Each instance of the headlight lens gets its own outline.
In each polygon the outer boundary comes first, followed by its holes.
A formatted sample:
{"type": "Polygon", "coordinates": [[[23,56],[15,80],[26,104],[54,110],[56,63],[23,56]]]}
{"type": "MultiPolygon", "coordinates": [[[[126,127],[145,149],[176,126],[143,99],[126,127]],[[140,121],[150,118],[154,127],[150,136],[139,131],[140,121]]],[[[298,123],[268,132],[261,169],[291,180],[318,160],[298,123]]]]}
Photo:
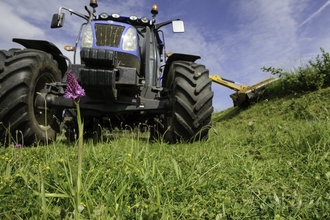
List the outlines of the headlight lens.
{"type": "Polygon", "coordinates": [[[111,15],[113,18],[120,18],[120,15],[116,13],[115,13],[111,15]]]}
{"type": "Polygon", "coordinates": [[[82,41],[82,47],[86,47],[89,48],[93,46],[93,37],[92,28],[91,24],[87,24],[84,31],[82,41]]]}
{"type": "Polygon", "coordinates": [[[109,18],[108,17],[108,14],[104,12],[100,14],[100,18],[105,19],[109,18]]]}
{"type": "Polygon", "coordinates": [[[129,19],[135,21],[139,18],[136,17],[138,16],[132,15],[128,18],[131,18],[129,19]]]}
{"type": "Polygon", "coordinates": [[[131,28],[128,28],[123,38],[123,50],[131,51],[135,51],[137,47],[137,33],[135,28],[133,27],[129,27],[131,28]]]}
{"type": "Polygon", "coordinates": [[[143,23],[148,23],[149,21],[150,20],[146,17],[142,17],[141,20],[143,23]]]}

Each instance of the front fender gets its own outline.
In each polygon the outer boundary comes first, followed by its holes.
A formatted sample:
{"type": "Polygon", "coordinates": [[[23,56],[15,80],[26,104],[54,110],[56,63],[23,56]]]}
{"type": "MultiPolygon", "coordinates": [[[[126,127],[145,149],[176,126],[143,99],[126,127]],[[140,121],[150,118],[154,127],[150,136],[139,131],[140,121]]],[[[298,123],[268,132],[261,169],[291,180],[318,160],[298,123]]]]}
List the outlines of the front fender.
{"type": "Polygon", "coordinates": [[[67,64],[65,59],[61,56],[63,54],[62,53],[57,46],[50,42],[42,40],[23,39],[17,38],[13,38],[13,42],[19,43],[20,44],[25,47],[29,49],[34,49],[43,51],[47,53],[52,54],[53,58],[57,61],[58,65],[58,67],[62,73],[62,77],[67,70],[67,64]]]}

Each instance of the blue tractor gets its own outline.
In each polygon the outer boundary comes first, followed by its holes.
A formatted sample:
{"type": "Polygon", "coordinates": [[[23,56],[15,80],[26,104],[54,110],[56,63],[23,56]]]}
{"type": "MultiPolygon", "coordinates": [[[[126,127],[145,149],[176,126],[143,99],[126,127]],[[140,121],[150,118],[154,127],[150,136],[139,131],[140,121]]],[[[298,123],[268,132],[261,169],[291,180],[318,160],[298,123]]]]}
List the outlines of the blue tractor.
{"type": "Polygon", "coordinates": [[[65,98],[67,72],[72,71],[80,84],[86,92],[86,96],[80,99],[81,114],[85,125],[85,135],[101,135],[100,128],[106,128],[111,131],[115,128],[134,127],[149,131],[151,139],[157,139],[161,138],[168,143],[174,143],[180,140],[191,142],[208,138],[208,132],[211,126],[211,116],[213,112],[212,100],[213,94],[211,87],[212,81],[209,77],[209,71],[202,65],[194,62],[201,57],[194,55],[171,53],[166,53],[164,34],[161,28],[166,25],[172,24],[173,32],[184,32],[184,22],[178,19],[157,23],[155,18],[158,13],[157,5],[152,6],[152,18],[132,16],[124,16],[106,13],[96,14],[97,0],[90,0],[90,7],[85,6],[87,15],[75,11],[65,7],[60,7],[58,13],[54,14],[51,24],[51,28],[59,28],[63,26],[65,15],[62,11],[67,11],[72,15],[78,16],[85,20],[81,27],[74,46],[66,46],[65,49],[74,53],[73,63],[53,44],[47,41],[14,38],[13,41],[23,45],[24,49],[0,50],[0,140],[4,146],[14,140],[29,145],[35,144],[39,141],[54,140],[56,136],[64,126],[67,138],[74,139],[77,131],[75,106],[72,100],[65,98]],[[80,64],[75,63],[77,51],[80,52],[80,64]]]}

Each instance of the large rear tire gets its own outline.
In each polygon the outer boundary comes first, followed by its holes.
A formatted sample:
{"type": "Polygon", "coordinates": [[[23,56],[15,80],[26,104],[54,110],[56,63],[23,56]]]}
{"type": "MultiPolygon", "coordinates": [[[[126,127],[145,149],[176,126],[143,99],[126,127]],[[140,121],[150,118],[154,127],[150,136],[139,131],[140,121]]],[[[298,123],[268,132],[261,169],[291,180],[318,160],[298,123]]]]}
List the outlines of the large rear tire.
{"type": "Polygon", "coordinates": [[[208,132],[211,126],[211,118],[213,111],[212,101],[213,95],[211,88],[212,81],[209,78],[209,71],[203,65],[185,61],[176,61],[173,62],[163,85],[170,93],[170,97],[173,101],[173,108],[164,117],[164,138],[166,142],[174,143],[180,140],[191,142],[196,141],[208,139],[208,132]]]}
{"type": "Polygon", "coordinates": [[[55,140],[56,131],[59,131],[59,124],[57,120],[61,115],[60,110],[49,110],[47,113],[47,118],[45,121],[45,112],[38,110],[35,106],[35,101],[39,91],[44,88],[46,83],[56,82],[61,80],[61,73],[56,62],[50,54],[41,51],[29,49],[21,50],[0,51],[0,65],[1,63],[0,73],[0,142],[7,146],[12,142],[17,144],[32,145],[38,141],[55,140]]]}

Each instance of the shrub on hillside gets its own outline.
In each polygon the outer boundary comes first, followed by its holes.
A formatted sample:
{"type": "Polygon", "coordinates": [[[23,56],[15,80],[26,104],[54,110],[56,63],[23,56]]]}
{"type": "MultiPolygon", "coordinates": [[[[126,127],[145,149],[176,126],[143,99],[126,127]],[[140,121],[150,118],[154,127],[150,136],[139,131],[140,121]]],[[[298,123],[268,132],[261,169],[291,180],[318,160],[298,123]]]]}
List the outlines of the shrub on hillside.
{"type": "Polygon", "coordinates": [[[283,96],[291,94],[303,93],[320,89],[326,87],[330,86],[330,56],[322,47],[321,49],[322,54],[317,56],[315,60],[311,60],[306,64],[295,69],[291,71],[285,72],[279,68],[270,67],[268,68],[264,67],[261,69],[265,72],[269,72],[274,75],[280,78],[277,82],[269,86],[265,92],[265,96],[271,96],[278,95],[283,96]]]}

